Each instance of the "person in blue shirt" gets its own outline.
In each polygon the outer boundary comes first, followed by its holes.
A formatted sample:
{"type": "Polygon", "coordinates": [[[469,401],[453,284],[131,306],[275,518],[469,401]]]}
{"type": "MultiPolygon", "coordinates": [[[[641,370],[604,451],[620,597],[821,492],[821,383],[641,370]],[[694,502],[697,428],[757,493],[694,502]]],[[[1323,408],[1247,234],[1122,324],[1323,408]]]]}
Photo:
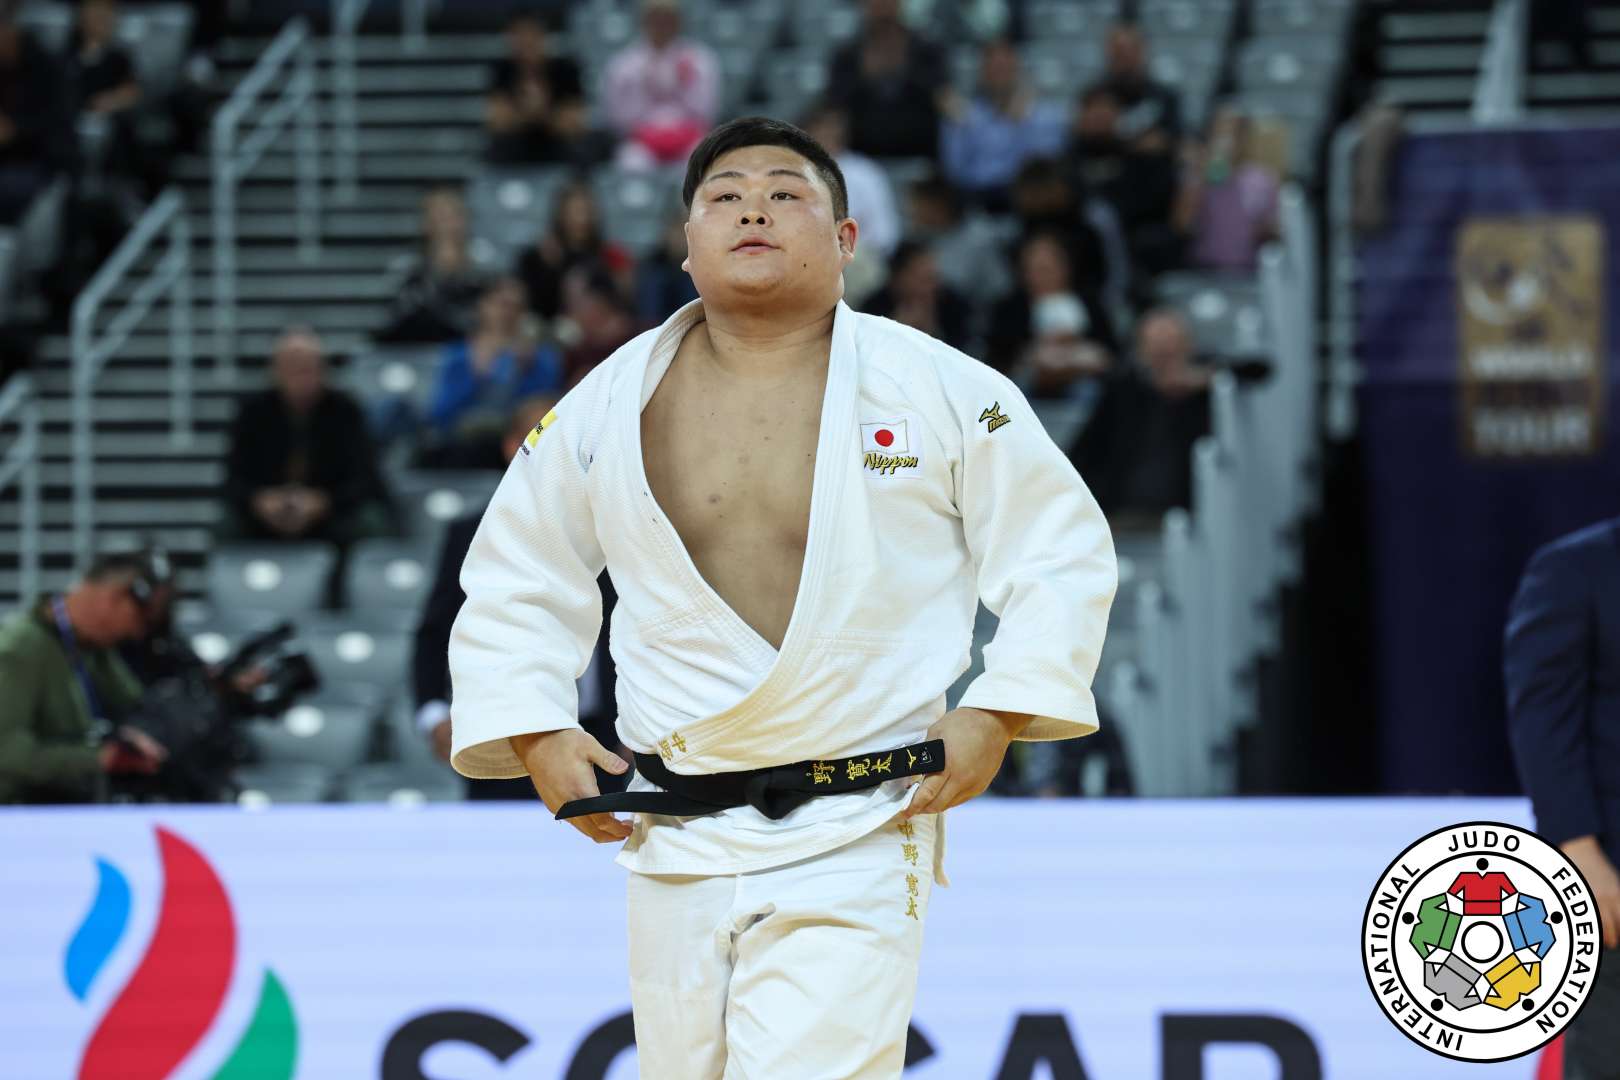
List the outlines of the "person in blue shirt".
{"type": "Polygon", "coordinates": [[[527,310],[523,284],[514,277],[502,277],[493,282],[480,298],[476,326],[467,339],[444,347],[427,413],[428,439],[419,454],[418,464],[429,467],[460,468],[503,467],[499,439],[507,416],[518,401],[535,395],[560,392],[563,382],[562,356],[554,346],[537,344],[526,330],[527,310]]]}
{"type": "Polygon", "coordinates": [[[1058,156],[1065,147],[1068,122],[1067,111],[1061,104],[1037,99],[1021,78],[1019,54],[1011,43],[1003,40],[987,44],[982,51],[978,90],[970,101],[951,91],[943,96],[944,116],[941,123],[941,162],[946,176],[971,201],[996,212],[1009,208],[1011,186],[1021,167],[1029,159],[1058,156]]]}

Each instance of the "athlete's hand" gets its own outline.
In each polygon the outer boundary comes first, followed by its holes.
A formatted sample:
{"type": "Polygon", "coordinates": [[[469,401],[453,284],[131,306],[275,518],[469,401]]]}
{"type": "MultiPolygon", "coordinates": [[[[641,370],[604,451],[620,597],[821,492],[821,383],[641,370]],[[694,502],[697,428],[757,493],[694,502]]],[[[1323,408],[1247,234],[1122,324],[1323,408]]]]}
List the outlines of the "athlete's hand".
{"type": "MultiPolygon", "coordinates": [[[[600,794],[592,766],[598,766],[613,774],[621,774],[629,768],[628,763],[605,747],[590,733],[578,727],[544,733],[513,736],[508,741],[528,772],[536,790],[546,807],[554,814],[566,802],[600,794]]],[[[621,841],[631,836],[632,824],[607,812],[567,819],[568,823],[599,843],[621,841]]]]}
{"type": "Polygon", "coordinates": [[[950,710],[928,729],[925,740],[943,739],[946,769],[921,779],[919,789],[902,816],[908,818],[917,814],[941,812],[977,796],[986,790],[998,771],[1011,741],[1031,719],[1023,714],[993,712],[969,707],[950,710]]]}
{"type": "Polygon", "coordinates": [[[1590,835],[1569,840],[1560,845],[1562,851],[1578,869],[1591,888],[1600,917],[1600,930],[1604,947],[1611,950],[1620,947],[1620,875],[1601,847],[1596,836],[1590,835]]]}

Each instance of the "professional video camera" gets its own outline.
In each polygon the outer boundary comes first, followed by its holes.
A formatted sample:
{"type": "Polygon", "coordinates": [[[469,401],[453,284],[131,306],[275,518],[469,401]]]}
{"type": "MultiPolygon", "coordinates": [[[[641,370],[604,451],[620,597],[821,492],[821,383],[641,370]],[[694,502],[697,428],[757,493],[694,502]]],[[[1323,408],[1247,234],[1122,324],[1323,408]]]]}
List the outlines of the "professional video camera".
{"type": "Polygon", "coordinates": [[[163,744],[170,754],[163,771],[154,777],[129,776],[119,787],[126,798],[171,801],[221,801],[234,795],[230,771],[248,757],[242,722],[255,717],[277,717],[302,696],[318,688],[321,682],[309,657],[295,646],[293,624],[285,621],[244,641],[227,661],[216,667],[204,663],[181,638],[170,633],[149,642],[149,654],[161,658],[160,671],[152,671],[138,711],[128,720],[163,744]]]}

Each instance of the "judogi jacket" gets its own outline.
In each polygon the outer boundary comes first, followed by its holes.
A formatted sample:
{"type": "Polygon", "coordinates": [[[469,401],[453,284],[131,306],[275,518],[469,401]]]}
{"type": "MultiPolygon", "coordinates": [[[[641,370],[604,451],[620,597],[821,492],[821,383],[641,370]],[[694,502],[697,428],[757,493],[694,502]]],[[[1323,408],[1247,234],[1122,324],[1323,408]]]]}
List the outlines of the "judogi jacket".
{"type": "MultiPolygon", "coordinates": [[[[837,304],[822,409],[806,550],[796,602],[779,652],[737,615],[703,579],[653,495],[643,464],[639,418],[688,330],[705,318],[701,299],[624,345],[569,392],[511,462],[474,537],[460,577],[467,598],[454,625],[449,651],[454,696],[452,764],[465,776],[501,778],[526,774],[507,737],[577,726],[576,680],[587,666],[601,623],[600,573],[605,563],[620,596],[610,628],[620,737],[631,750],[659,754],[676,773],[715,773],[887,750],[920,740],[945,709],[945,692],[968,666],[978,600],[1001,621],[960,704],[1034,715],[1021,740],[1052,740],[1087,735],[1098,727],[1091,689],[1117,579],[1111,533],[1090,492],[1013,383],[990,367],[907,326],[837,304]]],[[[903,779],[863,791],[817,798],[773,822],[748,805],[699,818],[640,814],[616,861],[644,873],[736,874],[796,861],[850,842],[894,817],[915,793],[903,779]]],[[[629,790],[657,790],[638,774],[629,790]]],[[[943,879],[942,835],[933,870],[943,879]]]]}

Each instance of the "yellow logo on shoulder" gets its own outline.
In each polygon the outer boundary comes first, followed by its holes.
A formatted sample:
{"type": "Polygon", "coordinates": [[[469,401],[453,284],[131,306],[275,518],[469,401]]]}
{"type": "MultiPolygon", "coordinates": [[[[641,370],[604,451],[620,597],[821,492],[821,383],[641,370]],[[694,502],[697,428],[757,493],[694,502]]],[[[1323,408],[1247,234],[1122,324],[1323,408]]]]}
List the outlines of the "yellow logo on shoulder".
{"type": "Polygon", "coordinates": [[[527,456],[536,445],[541,435],[546,428],[557,419],[556,410],[552,408],[530,432],[526,437],[522,450],[527,456]]]}

